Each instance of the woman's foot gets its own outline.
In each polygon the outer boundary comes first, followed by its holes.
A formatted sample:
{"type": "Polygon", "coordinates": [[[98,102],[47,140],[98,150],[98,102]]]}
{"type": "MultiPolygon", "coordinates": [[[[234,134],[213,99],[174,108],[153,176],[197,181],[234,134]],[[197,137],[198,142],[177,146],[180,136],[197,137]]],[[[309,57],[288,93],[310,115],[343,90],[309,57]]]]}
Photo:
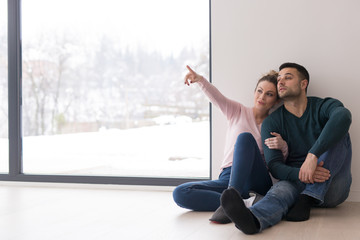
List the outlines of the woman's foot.
{"type": "Polygon", "coordinates": [[[214,213],[210,219],[209,220],[214,223],[223,224],[231,223],[231,221],[226,215],[222,207],[220,206],[214,213]]]}

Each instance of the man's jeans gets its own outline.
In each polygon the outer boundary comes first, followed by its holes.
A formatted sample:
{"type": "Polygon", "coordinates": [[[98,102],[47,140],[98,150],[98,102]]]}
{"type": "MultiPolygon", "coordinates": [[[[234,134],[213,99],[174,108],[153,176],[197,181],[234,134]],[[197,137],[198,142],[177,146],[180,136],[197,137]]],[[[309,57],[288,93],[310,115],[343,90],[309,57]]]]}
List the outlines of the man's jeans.
{"type": "Polygon", "coordinates": [[[351,163],[352,151],[350,137],[348,133],[343,139],[332,148],[319,157],[318,162],[324,161],[324,165],[323,167],[329,170],[331,175],[330,179],[323,183],[306,184],[299,181],[294,182],[283,180],[275,184],[269,191],[263,199],[250,208],[251,211],[260,223],[260,231],[261,231],[280,222],[287,213],[289,209],[296,201],[300,194],[306,194],[318,200],[317,206],[322,207],[334,207],[345,201],[349,194],[351,182],[352,182],[351,171],[351,163]]]}

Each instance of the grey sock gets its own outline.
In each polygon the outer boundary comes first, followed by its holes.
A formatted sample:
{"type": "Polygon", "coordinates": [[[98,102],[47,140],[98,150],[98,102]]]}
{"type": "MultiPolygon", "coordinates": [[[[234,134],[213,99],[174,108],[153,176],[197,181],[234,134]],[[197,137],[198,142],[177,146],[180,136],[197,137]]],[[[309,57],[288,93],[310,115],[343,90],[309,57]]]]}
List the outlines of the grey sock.
{"type": "Polygon", "coordinates": [[[214,213],[210,219],[209,220],[215,223],[224,224],[231,223],[231,221],[226,215],[222,207],[220,206],[214,213]]]}

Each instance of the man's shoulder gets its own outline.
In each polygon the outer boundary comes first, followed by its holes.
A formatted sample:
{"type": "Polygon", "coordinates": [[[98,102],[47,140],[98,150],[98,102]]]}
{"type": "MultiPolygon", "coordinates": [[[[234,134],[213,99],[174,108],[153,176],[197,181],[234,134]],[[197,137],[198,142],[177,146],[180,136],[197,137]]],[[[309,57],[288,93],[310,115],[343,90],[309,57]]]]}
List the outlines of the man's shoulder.
{"type": "Polygon", "coordinates": [[[280,116],[281,116],[282,111],[283,113],[284,105],[282,105],[279,107],[274,111],[266,118],[270,118],[268,117],[272,118],[276,118],[280,116]]]}
{"type": "Polygon", "coordinates": [[[342,102],[337,99],[331,97],[327,97],[323,98],[311,96],[312,97],[308,97],[308,101],[310,105],[314,105],[320,107],[326,105],[324,106],[333,105],[343,106],[342,102]]]}
{"type": "Polygon", "coordinates": [[[263,125],[267,125],[272,123],[275,122],[279,122],[280,117],[281,118],[284,106],[283,105],[281,106],[274,111],[263,121],[263,125]]]}
{"type": "Polygon", "coordinates": [[[339,101],[338,99],[331,97],[322,97],[324,98],[320,97],[313,96],[309,96],[307,97],[310,102],[317,102],[332,101],[339,101]]]}

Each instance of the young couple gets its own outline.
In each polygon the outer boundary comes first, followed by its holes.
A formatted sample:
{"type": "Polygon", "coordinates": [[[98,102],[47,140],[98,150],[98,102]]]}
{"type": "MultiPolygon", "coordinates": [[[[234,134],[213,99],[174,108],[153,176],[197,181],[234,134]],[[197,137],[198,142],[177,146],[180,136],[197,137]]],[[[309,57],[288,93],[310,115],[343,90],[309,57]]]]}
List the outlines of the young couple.
{"type": "Polygon", "coordinates": [[[310,218],[310,211],[312,207],[334,207],[345,201],[349,193],[351,182],[351,143],[348,131],[351,123],[351,113],[340,101],[330,98],[307,97],[307,89],[310,78],[308,71],[301,65],[294,63],[284,63],[279,68],[279,74],[272,72],[260,79],[256,87],[254,96],[254,107],[248,108],[223,96],[218,90],[201,76],[188,67],[189,71],[185,78],[185,83],[189,84],[197,82],[213,104],[220,108],[228,120],[229,126],[227,132],[222,170],[218,180],[187,183],[178,186],[173,193],[174,200],[179,206],[197,211],[216,211],[210,220],[221,223],[234,222],[236,227],[246,234],[254,234],[278,223],[284,218],[289,221],[304,221],[310,218]],[[279,97],[284,104],[269,115],[269,111],[277,102],[279,97]],[[257,202],[256,195],[249,198],[250,191],[266,195],[257,202]],[[278,180],[273,186],[269,173],[278,180]]]}

